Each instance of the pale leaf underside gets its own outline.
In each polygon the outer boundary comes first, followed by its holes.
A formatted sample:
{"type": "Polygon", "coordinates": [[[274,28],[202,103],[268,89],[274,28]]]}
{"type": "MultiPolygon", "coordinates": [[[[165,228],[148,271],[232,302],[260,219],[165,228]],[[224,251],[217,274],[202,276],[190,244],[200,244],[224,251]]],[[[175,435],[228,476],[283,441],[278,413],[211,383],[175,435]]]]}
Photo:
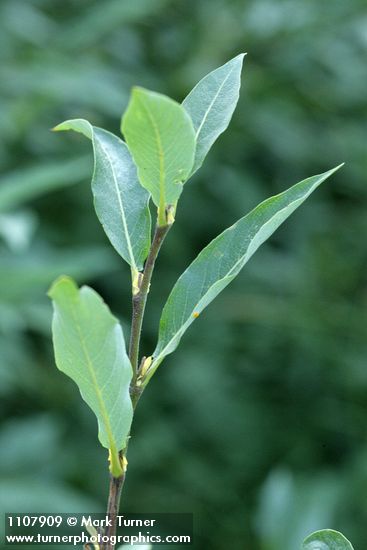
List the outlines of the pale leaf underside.
{"type": "Polygon", "coordinates": [[[142,269],[149,250],[151,225],[150,214],[148,205],[149,193],[140,185],[137,175],[137,170],[127,147],[121,139],[107,131],[93,126],[88,121],[81,119],[67,120],[53,129],[57,131],[68,130],[73,130],[81,133],[92,140],[95,160],[92,187],[96,212],[105,232],[114,248],[129,264],[134,272],[142,269]]]}
{"type": "Polygon", "coordinates": [[[213,71],[204,77],[193,89],[184,100],[182,104],[192,119],[195,131],[196,145],[195,159],[192,171],[193,174],[202,164],[209,150],[218,137],[227,127],[230,121],[238,101],[241,81],[241,73],[244,56],[246,54],[240,54],[222,66],[213,71]]]}

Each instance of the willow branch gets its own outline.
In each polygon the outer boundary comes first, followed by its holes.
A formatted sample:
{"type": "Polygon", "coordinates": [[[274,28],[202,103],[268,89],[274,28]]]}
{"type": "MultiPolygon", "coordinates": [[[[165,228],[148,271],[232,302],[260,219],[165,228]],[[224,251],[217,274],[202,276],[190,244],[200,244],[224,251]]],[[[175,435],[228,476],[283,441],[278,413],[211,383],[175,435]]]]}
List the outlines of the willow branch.
{"type": "MultiPolygon", "coordinates": [[[[157,257],[162,244],[172,224],[168,224],[161,226],[157,225],[147,259],[139,281],[138,292],[133,296],[132,303],[132,319],[129,349],[129,356],[133,371],[133,376],[130,389],[132,402],[135,410],[140,394],[140,389],[137,385],[137,381],[139,368],[139,351],[142,327],[146,304],[155,263],[157,257]]],[[[117,478],[110,476],[110,484],[107,511],[107,516],[111,524],[106,530],[105,534],[109,540],[116,534],[117,520],[119,509],[122,490],[126,476],[125,472],[121,477],[117,478]]],[[[101,545],[101,550],[113,550],[114,546],[111,542],[107,542],[106,545],[101,545]]],[[[123,464],[125,463],[126,459],[127,446],[119,455],[123,464]]]]}
{"type": "Polygon", "coordinates": [[[141,333],[145,309],[152,276],[156,259],[162,244],[171,226],[172,225],[156,226],[154,236],[141,279],[138,293],[133,296],[132,305],[133,310],[129,352],[129,357],[132,365],[133,373],[133,377],[131,387],[135,389],[138,374],[139,352],[141,333]]]}

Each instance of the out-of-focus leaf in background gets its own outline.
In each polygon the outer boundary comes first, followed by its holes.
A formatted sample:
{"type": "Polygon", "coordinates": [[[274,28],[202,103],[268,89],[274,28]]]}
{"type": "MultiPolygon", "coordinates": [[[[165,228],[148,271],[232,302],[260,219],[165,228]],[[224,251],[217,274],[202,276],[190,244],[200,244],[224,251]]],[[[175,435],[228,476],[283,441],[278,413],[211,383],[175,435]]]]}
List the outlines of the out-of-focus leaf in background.
{"type": "Polygon", "coordinates": [[[70,135],[69,140],[47,131],[61,120],[82,117],[116,134],[133,85],[140,85],[182,101],[200,78],[243,51],[248,52],[240,99],[228,130],[217,139],[199,172],[184,186],[174,227],[167,239],[152,283],[142,352],[153,352],[162,305],[174,283],[207,242],[260,201],[312,173],[319,173],[344,161],[347,165],[255,255],[241,278],[236,280],[199,319],[179,349],[158,372],[138,407],[129,453],[129,469],[123,511],[194,511],[197,548],[283,550],[287,539],[298,549],[308,534],[327,526],[346,533],[357,549],[365,546],[367,471],[367,348],[366,247],[367,223],[366,86],[367,18],[364,0],[294,2],[287,0],[120,1],[116,0],[2,0],[0,7],[0,171],[0,283],[0,386],[1,442],[15,436],[7,446],[0,444],[0,488],[3,510],[104,508],[107,492],[105,453],[95,442],[95,420],[80,400],[76,387],[54,367],[50,333],[51,309],[45,294],[54,277],[63,272],[95,288],[128,328],[129,268],[114,253],[94,213],[90,185],[92,158],[90,144],[70,135]],[[86,465],[94,474],[85,478],[86,465]],[[292,521],[280,521],[292,513],[292,521]]]}
{"type": "Polygon", "coordinates": [[[307,537],[304,542],[302,548],[304,550],[316,550],[320,549],[325,550],[353,550],[351,543],[345,538],[343,534],[334,530],[328,529],[324,529],[316,532],[307,537]]]}

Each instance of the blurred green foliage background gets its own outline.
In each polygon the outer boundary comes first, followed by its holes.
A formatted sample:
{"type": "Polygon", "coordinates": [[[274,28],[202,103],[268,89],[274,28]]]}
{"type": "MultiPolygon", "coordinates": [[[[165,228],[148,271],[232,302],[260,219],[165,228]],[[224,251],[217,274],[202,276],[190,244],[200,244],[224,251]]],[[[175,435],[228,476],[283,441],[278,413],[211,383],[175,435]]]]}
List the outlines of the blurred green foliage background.
{"type": "Polygon", "coordinates": [[[295,550],[309,531],[329,526],[344,531],[358,549],[365,547],[367,514],[367,370],[366,311],[367,161],[366,150],[367,14],[365,0],[296,1],[279,0],[2,0],[0,7],[0,127],[2,142],[0,150],[0,392],[1,396],[0,463],[0,498],[2,511],[103,511],[107,494],[106,454],[96,441],[96,420],[81,400],[75,385],[55,369],[50,338],[51,307],[45,293],[53,278],[64,272],[98,289],[129,331],[129,270],[110,247],[93,211],[90,188],[92,157],[90,143],[78,136],[50,134],[49,128],[66,118],[83,117],[116,133],[133,83],[182,99],[201,77],[241,51],[247,51],[241,98],[229,130],[216,143],[199,173],[188,183],[181,200],[176,224],[164,247],[153,284],[145,327],[144,351],[152,352],[162,303],[180,273],[208,241],[266,197],[345,160],[346,166],[317,192],[257,254],[240,277],[212,305],[183,340],[179,351],[162,365],[139,406],[130,449],[128,480],[122,506],[125,511],[192,511],[195,515],[196,549],[295,550]]]}

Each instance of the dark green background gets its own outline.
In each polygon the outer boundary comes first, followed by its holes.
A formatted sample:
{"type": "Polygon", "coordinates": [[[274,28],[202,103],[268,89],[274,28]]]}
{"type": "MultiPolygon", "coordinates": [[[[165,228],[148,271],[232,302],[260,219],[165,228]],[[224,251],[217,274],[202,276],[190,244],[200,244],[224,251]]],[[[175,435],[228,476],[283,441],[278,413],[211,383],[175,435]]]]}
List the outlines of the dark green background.
{"type": "Polygon", "coordinates": [[[179,351],[162,365],[139,406],[129,453],[129,474],[122,506],[125,511],[194,511],[197,537],[195,549],[296,550],[308,532],[325,526],[343,530],[359,550],[366,546],[367,442],[367,297],[366,278],[367,256],[367,167],[366,146],[367,10],[364,0],[251,0],[62,0],[2,0],[0,7],[0,130],[1,134],[0,163],[3,174],[0,183],[0,385],[2,421],[0,435],[0,497],[2,511],[37,511],[103,510],[107,494],[106,453],[97,443],[95,418],[81,400],[75,385],[55,369],[50,338],[51,307],[45,294],[54,277],[64,272],[98,289],[129,331],[129,267],[113,252],[93,212],[89,182],[92,171],[91,144],[78,135],[52,135],[47,129],[66,118],[83,117],[116,133],[132,84],[139,84],[182,100],[199,78],[241,51],[246,51],[241,98],[229,129],[216,143],[199,173],[187,185],[180,201],[176,224],[163,249],[154,279],[145,327],[144,352],[153,351],[161,306],[177,277],[207,242],[266,197],[344,161],[347,165],[298,210],[184,337],[179,351]]]}

